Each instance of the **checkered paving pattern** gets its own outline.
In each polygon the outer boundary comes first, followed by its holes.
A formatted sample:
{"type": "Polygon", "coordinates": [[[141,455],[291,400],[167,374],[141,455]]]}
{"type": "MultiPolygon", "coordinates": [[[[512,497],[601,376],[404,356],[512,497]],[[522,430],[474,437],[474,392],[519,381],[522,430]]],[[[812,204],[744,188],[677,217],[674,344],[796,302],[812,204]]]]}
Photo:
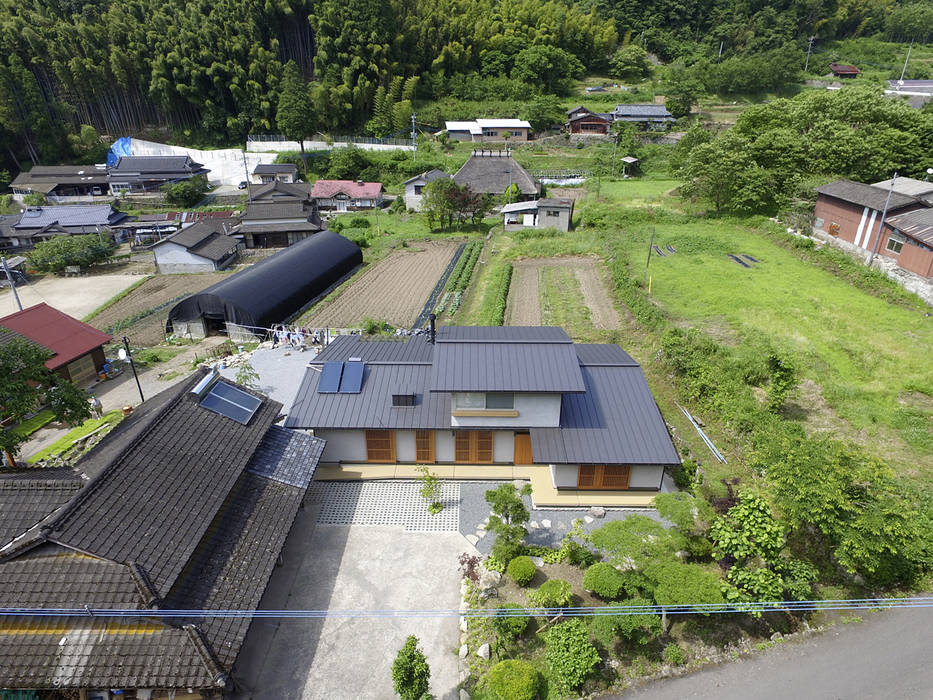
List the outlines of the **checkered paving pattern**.
{"type": "Polygon", "coordinates": [[[317,522],[330,525],[402,525],[407,531],[420,532],[455,532],[459,530],[460,485],[452,482],[441,482],[441,500],[446,508],[437,515],[428,514],[426,501],[420,495],[420,483],[413,481],[381,481],[376,482],[312,482],[308,492],[308,500],[322,503],[317,522]]]}

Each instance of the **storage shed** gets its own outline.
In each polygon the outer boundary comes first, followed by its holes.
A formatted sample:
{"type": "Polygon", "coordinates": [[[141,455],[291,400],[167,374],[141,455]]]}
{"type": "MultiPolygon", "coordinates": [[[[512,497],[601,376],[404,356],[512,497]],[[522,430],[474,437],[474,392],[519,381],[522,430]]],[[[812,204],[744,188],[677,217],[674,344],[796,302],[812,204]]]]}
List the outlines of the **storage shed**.
{"type": "Polygon", "coordinates": [[[331,231],[322,231],[275,254],[245,270],[182,300],[171,309],[165,331],[179,335],[202,337],[213,332],[226,331],[233,340],[250,338],[254,335],[263,335],[272,324],[286,322],[298,314],[362,263],[362,252],[356,244],[331,231]]]}

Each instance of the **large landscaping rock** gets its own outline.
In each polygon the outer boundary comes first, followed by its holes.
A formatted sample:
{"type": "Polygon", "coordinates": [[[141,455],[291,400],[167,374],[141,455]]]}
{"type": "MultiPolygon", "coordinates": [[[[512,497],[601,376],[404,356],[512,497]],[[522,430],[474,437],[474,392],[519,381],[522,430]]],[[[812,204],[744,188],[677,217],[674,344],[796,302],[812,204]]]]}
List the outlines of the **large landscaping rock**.
{"type": "Polygon", "coordinates": [[[604,518],[606,514],[605,508],[597,506],[594,506],[589,509],[588,514],[594,518],[604,518]]]}
{"type": "Polygon", "coordinates": [[[480,646],[476,653],[478,657],[488,660],[491,654],[491,649],[489,643],[485,643],[480,646]]]}

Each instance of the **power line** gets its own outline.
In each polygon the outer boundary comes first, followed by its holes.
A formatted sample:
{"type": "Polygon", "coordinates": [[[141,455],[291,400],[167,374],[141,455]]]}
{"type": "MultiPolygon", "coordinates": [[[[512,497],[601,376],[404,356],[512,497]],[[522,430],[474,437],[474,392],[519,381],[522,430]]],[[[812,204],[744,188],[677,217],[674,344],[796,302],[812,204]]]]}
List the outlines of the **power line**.
{"type": "Polygon", "coordinates": [[[600,606],[457,609],[420,609],[401,610],[385,609],[297,610],[258,610],[150,609],[60,608],[0,608],[0,617],[82,617],[127,618],[153,617],[168,618],[262,618],[292,619],[353,618],[432,618],[455,617],[476,618],[561,615],[571,617],[592,617],[614,615],[632,615],[725,614],[784,611],[791,612],[810,612],[824,610],[886,609],[897,608],[933,608],[933,597],[887,598],[748,602],[719,604],[643,605],[614,605],[600,606]]]}

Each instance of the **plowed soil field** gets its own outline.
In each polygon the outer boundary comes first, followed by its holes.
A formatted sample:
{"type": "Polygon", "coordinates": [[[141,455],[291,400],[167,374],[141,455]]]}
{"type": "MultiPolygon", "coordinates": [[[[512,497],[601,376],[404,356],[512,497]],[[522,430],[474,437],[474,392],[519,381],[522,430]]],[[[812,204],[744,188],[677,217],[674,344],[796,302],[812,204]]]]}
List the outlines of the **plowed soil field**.
{"type": "MultiPolygon", "coordinates": [[[[545,282],[542,272],[548,268],[560,269],[572,273],[572,281],[577,289],[563,291],[556,297],[566,296],[569,291],[571,297],[582,298],[583,303],[589,311],[589,321],[595,329],[614,329],[620,326],[620,318],[610,299],[603,277],[595,259],[586,257],[561,257],[520,260],[513,263],[513,274],[505,320],[507,325],[537,325],[555,320],[542,318],[541,299],[542,286],[545,282]]],[[[554,284],[555,276],[547,276],[549,283],[554,284]]]]}
{"type": "Polygon", "coordinates": [[[196,273],[192,274],[157,275],[147,280],[129,294],[93,318],[89,323],[94,327],[107,332],[116,325],[152,309],[164,306],[154,313],[134,321],[129,325],[112,331],[116,337],[126,335],[135,347],[147,347],[157,344],[163,340],[163,331],[166,319],[171,307],[167,302],[200,291],[224,278],[228,273],[196,273]]]}
{"type": "Polygon", "coordinates": [[[409,327],[420,313],[432,290],[456,251],[459,243],[438,241],[425,243],[412,243],[409,248],[395,251],[348,283],[340,294],[317,305],[300,321],[303,325],[318,328],[357,328],[365,318],[384,320],[396,327],[409,327]]]}

